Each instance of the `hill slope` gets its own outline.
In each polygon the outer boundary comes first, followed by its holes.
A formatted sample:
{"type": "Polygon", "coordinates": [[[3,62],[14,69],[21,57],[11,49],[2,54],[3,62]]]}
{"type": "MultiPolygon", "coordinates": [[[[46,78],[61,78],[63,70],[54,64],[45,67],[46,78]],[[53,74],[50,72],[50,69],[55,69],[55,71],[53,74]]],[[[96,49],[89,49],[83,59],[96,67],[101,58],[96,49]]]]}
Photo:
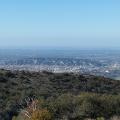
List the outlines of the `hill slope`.
{"type": "Polygon", "coordinates": [[[75,95],[77,95],[81,93],[82,92],[91,92],[103,94],[119,94],[120,92],[120,81],[108,79],[103,77],[98,77],[90,75],[85,75],[70,73],[52,73],[44,71],[42,72],[35,72],[15,71],[13,72],[5,70],[0,70],[0,120],[4,120],[4,117],[7,120],[11,119],[14,114],[17,114],[18,107],[17,106],[20,102],[22,100],[26,97],[29,96],[37,96],[45,98],[45,99],[51,97],[56,97],[65,93],[71,93],[75,95]]]}

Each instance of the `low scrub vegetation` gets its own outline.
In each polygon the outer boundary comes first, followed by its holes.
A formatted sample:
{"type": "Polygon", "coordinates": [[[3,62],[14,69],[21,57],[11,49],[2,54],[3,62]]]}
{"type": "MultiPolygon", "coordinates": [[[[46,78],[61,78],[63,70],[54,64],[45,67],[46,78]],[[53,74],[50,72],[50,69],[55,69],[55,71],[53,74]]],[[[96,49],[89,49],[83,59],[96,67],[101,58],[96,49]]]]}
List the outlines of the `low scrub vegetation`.
{"type": "MultiPolygon", "coordinates": [[[[21,113],[25,113],[22,115],[26,117],[26,119],[24,120],[119,120],[119,117],[116,116],[120,116],[120,96],[118,95],[104,95],[92,93],[82,93],[78,95],[66,94],[60,95],[59,97],[55,98],[52,97],[42,101],[44,101],[45,102],[41,102],[41,100],[37,100],[39,104],[36,103],[36,100],[35,100],[27,107],[22,110],[21,113]],[[34,105],[35,104],[37,105],[34,105]],[[38,107],[35,107],[36,106],[38,107]]],[[[16,118],[12,120],[20,120],[16,118]]]]}
{"type": "MultiPolygon", "coordinates": [[[[13,72],[5,70],[0,70],[0,86],[1,84],[0,91],[0,120],[10,120],[14,119],[19,120],[24,120],[23,115],[26,119],[47,120],[85,120],[89,119],[104,120],[110,120],[119,119],[120,113],[120,81],[110,79],[98,76],[88,75],[84,75],[72,73],[52,73],[44,71],[42,72],[37,72],[17,71],[13,71],[13,72]],[[37,99],[37,105],[36,110],[35,110],[31,112],[26,102],[26,98],[28,101],[28,98],[31,98],[36,101],[37,99]],[[27,111],[27,114],[24,112],[27,111]],[[47,115],[47,118],[43,118],[46,117],[47,115]],[[22,114],[25,113],[24,115],[22,114]]],[[[32,104],[28,104],[31,105],[33,104],[29,101],[32,104]]]]}

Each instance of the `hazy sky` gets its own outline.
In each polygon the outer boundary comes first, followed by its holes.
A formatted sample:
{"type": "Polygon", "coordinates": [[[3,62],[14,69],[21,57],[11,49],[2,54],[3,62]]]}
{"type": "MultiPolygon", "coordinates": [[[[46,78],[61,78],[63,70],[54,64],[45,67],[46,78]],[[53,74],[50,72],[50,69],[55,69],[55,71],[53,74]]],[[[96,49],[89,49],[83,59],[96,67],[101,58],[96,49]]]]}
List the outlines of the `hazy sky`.
{"type": "Polygon", "coordinates": [[[50,47],[54,46],[63,47],[77,47],[81,48],[94,47],[120,47],[120,0],[0,0],[0,47],[25,47],[46,46],[50,47]]]}

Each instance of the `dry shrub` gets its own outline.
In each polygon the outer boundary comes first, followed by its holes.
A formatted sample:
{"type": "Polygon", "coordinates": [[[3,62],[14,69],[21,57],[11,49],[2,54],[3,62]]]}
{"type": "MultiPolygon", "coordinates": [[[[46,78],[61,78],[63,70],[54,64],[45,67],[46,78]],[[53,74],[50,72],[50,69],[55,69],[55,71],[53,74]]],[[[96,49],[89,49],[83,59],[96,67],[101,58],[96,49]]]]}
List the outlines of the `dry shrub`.
{"type": "Polygon", "coordinates": [[[40,109],[40,105],[41,101],[35,100],[33,98],[31,102],[28,102],[27,100],[27,108],[26,109],[22,111],[23,117],[24,115],[24,120],[52,120],[52,118],[51,114],[47,109],[41,108],[40,109]]]}
{"type": "Polygon", "coordinates": [[[44,109],[40,110],[37,110],[32,113],[31,120],[51,120],[51,115],[49,111],[44,109]]]}

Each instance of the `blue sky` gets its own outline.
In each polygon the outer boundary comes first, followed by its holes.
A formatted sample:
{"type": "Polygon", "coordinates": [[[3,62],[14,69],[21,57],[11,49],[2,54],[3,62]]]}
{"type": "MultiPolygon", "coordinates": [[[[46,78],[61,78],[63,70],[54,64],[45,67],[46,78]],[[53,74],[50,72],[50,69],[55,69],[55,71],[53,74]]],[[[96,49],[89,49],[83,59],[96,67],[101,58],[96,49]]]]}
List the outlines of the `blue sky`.
{"type": "Polygon", "coordinates": [[[0,47],[41,47],[39,46],[46,47],[68,47],[85,48],[90,47],[88,48],[97,47],[120,47],[120,0],[0,0],[0,47]]]}

